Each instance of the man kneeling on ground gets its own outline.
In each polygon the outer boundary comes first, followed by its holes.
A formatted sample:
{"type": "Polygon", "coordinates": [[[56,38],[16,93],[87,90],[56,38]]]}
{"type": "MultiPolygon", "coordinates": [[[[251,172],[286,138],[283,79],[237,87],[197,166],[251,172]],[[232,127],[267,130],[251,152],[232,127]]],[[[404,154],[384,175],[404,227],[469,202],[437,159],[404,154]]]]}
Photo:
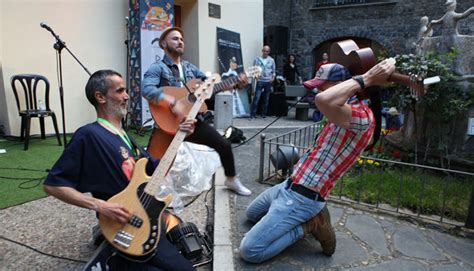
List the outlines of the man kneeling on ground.
{"type": "Polygon", "coordinates": [[[307,88],[317,88],[320,92],[315,99],[315,104],[327,118],[327,122],[315,142],[314,146],[308,149],[295,166],[290,178],[283,182],[268,189],[258,196],[248,207],[246,211],[247,218],[256,223],[241,241],[240,248],[241,257],[248,262],[259,263],[267,260],[275,256],[307,234],[311,234],[320,242],[324,254],[330,256],[335,252],[336,244],[335,232],[332,227],[328,210],[326,206],[326,198],[338,179],[344,174],[357,159],[368,145],[374,132],[375,124],[373,113],[358,97],[365,87],[377,86],[384,84],[395,69],[393,59],[388,59],[381,62],[362,75],[351,77],[346,68],[338,64],[327,64],[320,67],[315,78],[304,83],[307,88]]]}

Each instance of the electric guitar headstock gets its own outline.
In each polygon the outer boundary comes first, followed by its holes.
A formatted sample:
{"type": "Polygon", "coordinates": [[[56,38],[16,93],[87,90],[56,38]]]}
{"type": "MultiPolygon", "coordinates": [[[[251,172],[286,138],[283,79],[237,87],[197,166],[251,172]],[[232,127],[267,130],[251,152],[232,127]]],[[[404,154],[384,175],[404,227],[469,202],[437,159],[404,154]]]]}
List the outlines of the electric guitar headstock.
{"type": "Polygon", "coordinates": [[[245,71],[245,72],[248,78],[256,79],[260,77],[262,72],[262,68],[259,66],[253,66],[249,68],[245,71]]]}
{"type": "Polygon", "coordinates": [[[194,95],[198,101],[203,102],[204,102],[204,100],[208,99],[213,95],[214,91],[213,89],[215,84],[218,84],[221,80],[221,79],[220,75],[216,74],[212,74],[206,73],[207,77],[207,79],[201,83],[200,84],[198,88],[194,91],[194,95]]]}

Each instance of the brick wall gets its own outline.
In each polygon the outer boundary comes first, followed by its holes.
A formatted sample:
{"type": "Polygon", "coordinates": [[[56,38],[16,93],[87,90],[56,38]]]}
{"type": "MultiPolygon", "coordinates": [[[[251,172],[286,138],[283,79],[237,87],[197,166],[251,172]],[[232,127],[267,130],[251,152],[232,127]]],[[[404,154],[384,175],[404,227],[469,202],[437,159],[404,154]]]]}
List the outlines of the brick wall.
{"type": "MultiPolygon", "coordinates": [[[[422,16],[428,16],[430,20],[440,18],[446,11],[444,4],[446,0],[419,0],[415,1],[405,0],[400,0],[381,5],[371,5],[318,9],[313,9],[313,0],[264,0],[264,26],[279,25],[290,27],[289,52],[296,54],[301,73],[305,77],[311,76],[315,60],[312,50],[329,39],[345,37],[358,37],[372,40],[384,47],[390,55],[413,52],[413,44],[416,41],[420,25],[419,21],[422,16]]],[[[474,35],[474,13],[466,19],[462,20],[459,29],[460,34],[474,35]]],[[[474,0],[458,0],[456,11],[461,13],[474,4],[474,0]]],[[[281,72],[286,55],[277,56],[277,69],[281,72]]],[[[434,36],[438,33],[435,28],[434,36]]]]}

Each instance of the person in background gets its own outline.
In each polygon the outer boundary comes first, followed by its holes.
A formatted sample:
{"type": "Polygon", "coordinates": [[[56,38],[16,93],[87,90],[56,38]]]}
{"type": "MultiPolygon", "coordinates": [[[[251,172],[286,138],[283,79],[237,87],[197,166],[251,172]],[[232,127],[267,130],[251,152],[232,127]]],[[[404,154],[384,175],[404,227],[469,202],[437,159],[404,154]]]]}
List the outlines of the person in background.
{"type": "Polygon", "coordinates": [[[288,85],[293,85],[302,84],[301,76],[300,76],[297,65],[296,64],[296,58],[294,54],[289,54],[288,56],[287,63],[284,65],[283,70],[283,75],[286,81],[287,86],[288,85]]]}
{"type": "Polygon", "coordinates": [[[262,49],[262,56],[256,57],[253,64],[262,68],[262,72],[260,78],[257,80],[254,97],[251,105],[251,109],[250,120],[256,117],[256,115],[260,99],[263,98],[263,108],[261,114],[264,119],[267,113],[270,94],[272,91],[272,83],[274,82],[276,74],[276,67],[273,58],[269,56],[270,52],[270,47],[266,45],[262,49]]]}
{"type": "Polygon", "coordinates": [[[315,67],[315,73],[319,70],[322,65],[329,64],[333,62],[329,62],[329,57],[327,53],[326,52],[322,54],[322,60],[317,63],[315,67]]]}

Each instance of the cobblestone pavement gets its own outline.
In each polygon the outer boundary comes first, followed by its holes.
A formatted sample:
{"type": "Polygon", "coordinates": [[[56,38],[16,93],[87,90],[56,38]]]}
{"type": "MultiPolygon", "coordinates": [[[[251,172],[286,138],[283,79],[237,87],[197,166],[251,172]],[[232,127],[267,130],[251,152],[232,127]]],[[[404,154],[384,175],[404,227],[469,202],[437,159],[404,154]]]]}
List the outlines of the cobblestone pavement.
{"type": "MultiPolygon", "coordinates": [[[[253,226],[245,219],[245,210],[253,198],[270,186],[257,182],[259,157],[255,152],[259,146],[259,140],[253,140],[247,144],[234,149],[239,174],[244,183],[252,189],[253,193],[251,197],[243,197],[229,194],[231,214],[232,236],[231,235],[234,261],[234,270],[474,270],[474,240],[466,238],[460,238],[432,229],[401,220],[393,216],[379,214],[372,212],[359,210],[347,205],[342,205],[332,201],[328,205],[337,237],[337,248],[335,254],[331,257],[324,256],[319,243],[310,236],[303,238],[274,258],[261,264],[252,264],[244,262],[239,256],[239,244],[244,235],[253,226]]],[[[249,137],[258,131],[258,127],[245,128],[246,124],[242,119],[233,125],[243,129],[245,137],[249,137]]],[[[280,134],[289,129],[285,119],[280,125],[281,129],[272,129],[265,132],[270,136],[280,134]]]]}
{"type": "MultiPolygon", "coordinates": [[[[80,270],[93,254],[96,248],[92,241],[92,227],[98,223],[94,212],[64,203],[52,197],[48,197],[20,205],[0,210],[0,235],[12,240],[32,247],[42,252],[70,259],[60,259],[45,255],[12,242],[0,238],[0,270],[80,270]]],[[[204,231],[207,215],[205,193],[203,193],[179,215],[185,221],[195,223],[200,230],[204,231]]],[[[213,189],[207,198],[207,203],[210,207],[211,222],[213,217],[213,189]]],[[[204,270],[210,270],[209,265],[199,269],[204,270]]]]}

